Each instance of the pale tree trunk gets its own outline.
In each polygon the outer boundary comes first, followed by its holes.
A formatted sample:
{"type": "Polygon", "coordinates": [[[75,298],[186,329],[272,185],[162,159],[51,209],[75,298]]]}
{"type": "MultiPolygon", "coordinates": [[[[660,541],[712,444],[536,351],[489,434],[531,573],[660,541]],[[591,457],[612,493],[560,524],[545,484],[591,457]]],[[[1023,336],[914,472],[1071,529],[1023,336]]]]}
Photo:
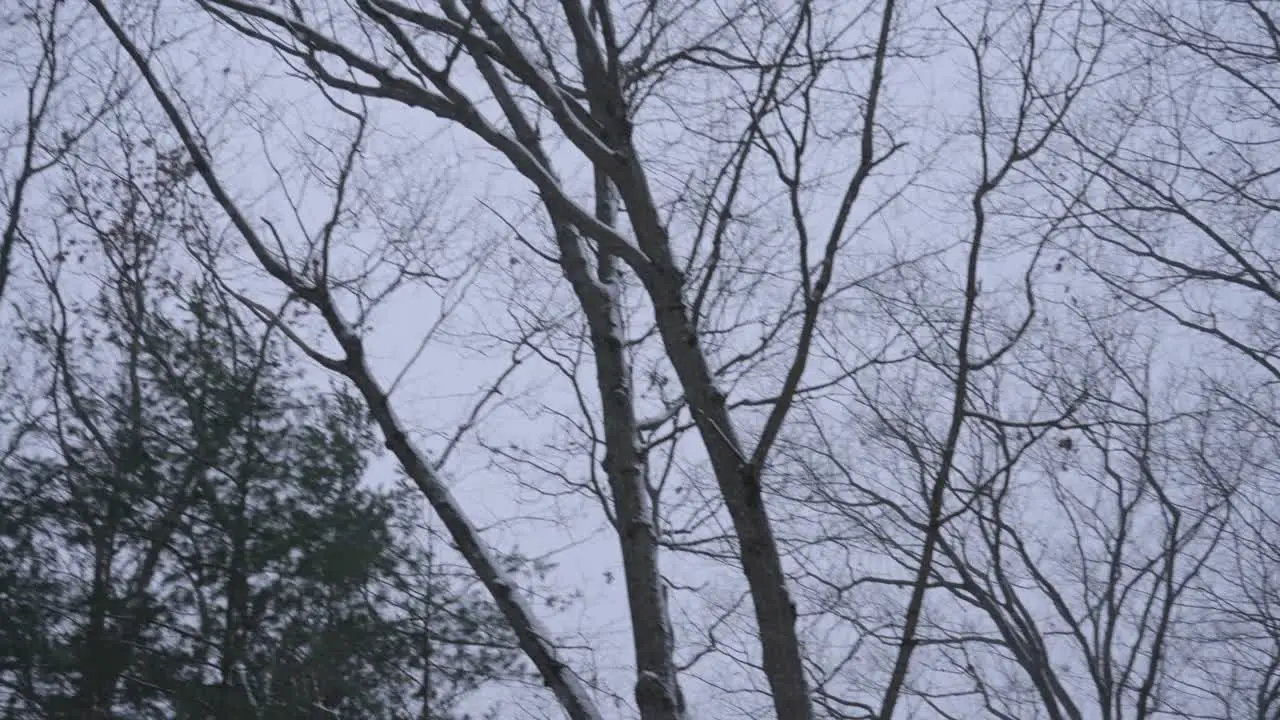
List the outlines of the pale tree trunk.
{"type": "MultiPolygon", "coordinates": [[[[739,558],[752,598],[765,671],[778,719],[807,720],[813,713],[801,646],[796,628],[797,611],[789,590],[781,555],[760,487],[774,441],[786,417],[806,367],[813,331],[834,271],[836,256],[850,211],[872,169],[894,151],[877,158],[874,143],[874,126],[893,18],[894,0],[885,0],[875,52],[861,136],[861,155],[842,199],[834,226],[827,240],[816,281],[810,281],[810,267],[800,268],[805,280],[805,311],[798,345],[780,395],[757,446],[752,450],[740,439],[723,392],[718,387],[685,298],[685,280],[677,264],[641,161],[632,140],[630,120],[616,115],[603,126],[615,140],[622,160],[611,167],[646,264],[637,270],[654,307],[657,326],[668,359],[677,376],[708,456],[738,541],[739,558]]],[[[794,44],[804,23],[798,22],[790,40],[794,44]]]]}
{"type": "Polygon", "coordinates": [[[671,257],[668,244],[643,178],[638,178],[623,192],[643,250],[654,264],[642,278],[655,307],[657,322],[668,358],[676,372],[709,457],[722,496],[737,535],[740,561],[751,592],[762,651],[764,670],[769,682],[774,706],[779,718],[808,719],[812,713],[799,639],[796,630],[796,609],[789,593],[778,547],[762,497],[760,468],[754,465],[737,434],[723,394],[717,386],[685,303],[682,276],[671,257]]]}
{"type": "MultiPolygon", "coordinates": [[[[586,317],[595,364],[605,443],[604,468],[613,497],[615,529],[619,538],[637,668],[635,698],[643,720],[678,720],[684,716],[682,693],[679,688],[674,657],[673,636],[659,562],[658,529],[648,490],[645,462],[639,447],[640,440],[620,299],[622,276],[617,257],[606,247],[599,248],[596,272],[593,276],[584,244],[573,219],[557,211],[558,203],[546,203],[553,223],[560,267],[586,317]]],[[[518,104],[495,65],[478,51],[474,60],[513,130],[514,138],[555,183],[559,183],[535,126],[518,104]]],[[[594,177],[596,199],[593,218],[599,227],[613,229],[618,218],[609,175],[597,167],[594,177]]],[[[596,103],[591,109],[596,120],[607,127],[613,105],[596,103]]]]}
{"type": "MultiPolygon", "coordinates": [[[[585,255],[577,234],[566,228],[557,231],[563,271],[574,287],[587,318],[595,362],[606,449],[603,464],[614,500],[614,521],[619,539],[637,663],[636,700],[643,720],[677,720],[684,716],[683,699],[679,689],[674,657],[673,637],[659,562],[658,528],[647,485],[645,462],[640,450],[631,372],[626,351],[626,340],[620,306],[621,272],[614,257],[605,250],[598,253],[597,279],[589,277],[585,255]]],[[[617,218],[609,182],[601,173],[596,176],[596,216],[602,222],[612,226],[617,218]]]]}

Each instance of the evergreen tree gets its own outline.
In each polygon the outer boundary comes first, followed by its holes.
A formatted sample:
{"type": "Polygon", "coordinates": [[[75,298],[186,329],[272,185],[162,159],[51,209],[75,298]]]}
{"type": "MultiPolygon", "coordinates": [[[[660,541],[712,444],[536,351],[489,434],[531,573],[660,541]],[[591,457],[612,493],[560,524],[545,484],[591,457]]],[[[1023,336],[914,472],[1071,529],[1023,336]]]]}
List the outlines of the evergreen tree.
{"type": "Polygon", "coordinates": [[[523,677],[518,655],[491,605],[473,590],[440,573],[416,520],[421,508],[400,489],[373,489],[364,479],[375,445],[367,416],[348,395],[305,385],[282,339],[249,322],[207,272],[185,273],[175,260],[184,244],[209,238],[180,169],[160,153],[147,170],[130,163],[112,183],[68,186],[67,213],[77,234],[44,271],[50,299],[47,316],[27,312],[21,337],[47,361],[47,386],[38,393],[47,410],[0,470],[0,718],[150,719],[452,718],[458,700],[490,679],[523,677]],[[80,300],[67,289],[92,287],[80,300]]]}

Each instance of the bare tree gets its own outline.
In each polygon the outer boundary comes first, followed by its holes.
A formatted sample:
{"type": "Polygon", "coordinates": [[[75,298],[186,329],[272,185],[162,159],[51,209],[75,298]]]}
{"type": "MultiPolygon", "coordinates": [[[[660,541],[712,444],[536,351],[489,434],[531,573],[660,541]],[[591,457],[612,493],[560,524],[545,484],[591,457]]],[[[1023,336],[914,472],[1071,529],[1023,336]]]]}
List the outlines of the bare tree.
{"type": "Polygon", "coordinates": [[[1182,338],[1195,357],[1187,383],[1202,393],[1203,414],[1187,436],[1201,438],[1184,466],[1195,484],[1214,489],[1224,507],[1204,498],[1183,510],[1182,529],[1209,506],[1227,514],[1215,552],[1204,558],[1202,575],[1178,598],[1182,652],[1169,681],[1180,701],[1159,709],[1148,701],[1145,712],[1218,717],[1265,717],[1275,706],[1273,623],[1274,559],[1256,538],[1276,532],[1277,507],[1273,493],[1257,483],[1273,482],[1275,468],[1263,458],[1274,440],[1280,318],[1280,247],[1274,240],[1277,192],[1274,155],[1280,111],[1276,93],[1280,67],[1280,18],[1269,4],[1250,1],[1186,3],[1171,1],[1121,4],[1107,14],[1121,41],[1109,55],[1109,64],[1128,69],[1129,83],[1094,98],[1106,121],[1074,119],[1037,176],[1060,197],[1071,197],[1066,227],[1073,228],[1056,247],[1066,261],[1087,273],[1081,283],[1115,299],[1107,313],[1132,312],[1182,338]]]}
{"type": "Polygon", "coordinates": [[[0,136],[3,140],[4,165],[0,167],[0,188],[3,192],[3,220],[0,224],[0,300],[4,297],[11,278],[14,255],[23,235],[23,214],[31,209],[34,183],[73,149],[77,142],[119,101],[123,87],[110,65],[98,64],[99,75],[92,84],[81,83],[76,76],[88,54],[74,39],[83,26],[86,16],[83,8],[78,11],[61,0],[24,0],[4,12],[5,51],[0,59],[24,84],[19,95],[21,99],[12,106],[19,111],[17,117],[0,119],[0,136]]]}
{"type": "MultiPolygon", "coordinates": [[[[739,168],[756,142],[766,138],[765,117],[786,115],[785,95],[812,92],[819,74],[832,64],[845,64],[840,37],[818,38],[817,9],[805,2],[784,13],[733,10],[745,19],[724,24],[708,37],[677,39],[674,26],[685,9],[652,4],[625,10],[565,3],[542,21],[531,8],[511,6],[498,15],[480,2],[443,3],[437,14],[392,2],[357,3],[327,18],[308,14],[299,5],[283,11],[261,3],[209,2],[201,5],[222,22],[264,43],[323,86],[367,98],[389,99],[461,125],[500,153],[538,192],[552,225],[558,260],[590,327],[607,446],[605,463],[621,542],[637,660],[636,698],[644,717],[673,718],[683,716],[657,555],[657,539],[636,438],[636,415],[616,304],[618,262],[639,279],[652,306],[658,334],[706,450],[739,544],[739,559],[751,590],[766,674],[779,717],[811,717],[804,666],[782,562],[760,490],[772,450],[804,376],[818,319],[835,273],[837,253],[847,240],[850,212],[872,170],[892,153],[893,145],[878,151],[877,112],[892,26],[893,1],[880,8],[880,28],[870,50],[856,53],[866,72],[865,104],[851,176],[816,258],[810,258],[809,221],[795,217],[801,303],[795,350],[757,442],[748,446],[725,401],[699,333],[688,281],[659,206],[633,127],[639,99],[667,76],[693,66],[751,79],[760,89],[750,103],[739,168]],[[581,202],[558,176],[539,125],[545,116],[594,169],[593,202],[581,202]],[[464,73],[476,75],[499,111],[490,117],[458,82],[464,73]],[[752,24],[772,48],[763,57],[734,37],[752,24]],[[560,47],[546,33],[557,25],[570,35],[560,47]],[[620,227],[615,192],[629,228],[620,227]]],[[[362,358],[362,348],[321,283],[291,271],[228,199],[188,122],[105,5],[93,3],[142,70],[222,203],[270,273],[325,316],[347,357],[316,359],[356,381],[380,421],[391,446],[453,530],[500,601],[511,591],[490,571],[474,536],[421,456],[409,446],[362,358]]],[[[590,701],[558,664],[528,614],[512,600],[504,603],[536,662],[573,717],[594,717],[590,701]]],[[[773,142],[764,143],[799,211],[799,161],[790,169],[773,142]]],[[[718,244],[733,212],[738,183],[734,177],[711,239],[718,244]]],[[[800,134],[785,141],[800,158],[813,115],[804,115],[800,134]]]]}
{"type": "Polygon", "coordinates": [[[1077,198],[1071,221],[1097,241],[1089,253],[1069,252],[1126,303],[1140,311],[1159,314],[1250,359],[1273,380],[1278,377],[1276,312],[1280,299],[1277,282],[1280,265],[1270,229],[1277,202],[1274,153],[1280,110],[1280,27],[1274,7],[1258,2],[1184,3],[1173,1],[1128,4],[1108,16],[1128,41],[1110,60],[1140,67],[1130,88],[1109,106],[1110,122],[1069,124],[1071,143],[1054,156],[1055,169],[1077,168],[1079,183],[1059,186],[1077,198]]]}
{"type": "MultiPolygon", "coordinates": [[[[633,704],[645,720],[676,720],[703,714],[685,699],[694,681],[741,714],[790,718],[1267,716],[1276,703],[1274,496],[1265,489],[1276,468],[1259,457],[1276,444],[1277,312],[1273,179],[1278,25],[1269,6],[1254,2],[1016,0],[928,3],[502,1],[333,0],[322,4],[208,0],[139,9],[93,0],[88,4],[140,75],[253,265],[270,276],[273,291],[239,281],[230,267],[211,268],[247,307],[359,392],[401,467],[423,493],[569,717],[603,719],[606,689],[557,641],[450,490],[448,465],[477,447],[476,459],[540,498],[586,495],[615,536],[634,660],[633,704]],[[440,270],[438,258],[471,241],[422,222],[440,196],[415,198],[398,228],[370,190],[407,180],[373,161],[371,148],[403,120],[440,132],[492,178],[469,225],[498,233],[471,279],[500,295],[508,316],[491,324],[478,304],[469,337],[503,349],[505,364],[478,393],[459,428],[424,441],[405,409],[405,373],[386,375],[375,359],[374,315],[405,288],[469,287],[440,270]],[[324,117],[296,117],[298,173],[282,168],[262,126],[249,127],[286,202],[256,214],[182,74],[185,34],[196,28],[254,54],[324,117]],[[551,419],[527,445],[477,427],[532,364],[548,372],[564,397],[520,408],[551,419]],[[700,585],[672,567],[724,573],[700,585]],[[318,218],[309,188],[328,194],[318,218]]],[[[441,320],[415,353],[449,332],[441,320]]],[[[425,394],[453,389],[435,373],[425,394]]]]}

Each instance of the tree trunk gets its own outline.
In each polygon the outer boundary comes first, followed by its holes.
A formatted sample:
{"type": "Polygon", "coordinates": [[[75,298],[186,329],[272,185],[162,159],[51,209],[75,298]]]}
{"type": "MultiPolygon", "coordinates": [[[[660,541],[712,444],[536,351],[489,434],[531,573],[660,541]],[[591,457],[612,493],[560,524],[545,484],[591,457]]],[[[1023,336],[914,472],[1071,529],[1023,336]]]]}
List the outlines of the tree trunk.
{"type": "MultiPolygon", "coordinates": [[[[681,720],[685,713],[674,661],[673,636],[659,562],[658,530],[648,490],[644,458],[640,449],[632,382],[620,307],[620,271],[613,256],[606,251],[599,251],[597,279],[591,278],[579,236],[563,225],[557,229],[563,272],[572,284],[588,320],[602,410],[606,451],[603,464],[614,499],[616,531],[619,538],[637,667],[635,696],[642,720],[681,720]]],[[[596,179],[596,216],[607,225],[614,225],[616,212],[609,181],[598,171],[596,179]]]]}
{"type": "Polygon", "coordinates": [[[787,589],[779,551],[761,495],[761,468],[753,467],[733,425],[723,393],[717,387],[683,297],[683,278],[672,257],[669,242],[639,163],[626,164],[627,182],[620,186],[641,249],[652,263],[642,279],[654,306],[658,328],[667,355],[682,386],[739,541],[739,556],[751,593],[761,641],[764,670],[770,685],[778,720],[810,720],[812,712],[800,645],[795,627],[796,611],[787,589]]]}

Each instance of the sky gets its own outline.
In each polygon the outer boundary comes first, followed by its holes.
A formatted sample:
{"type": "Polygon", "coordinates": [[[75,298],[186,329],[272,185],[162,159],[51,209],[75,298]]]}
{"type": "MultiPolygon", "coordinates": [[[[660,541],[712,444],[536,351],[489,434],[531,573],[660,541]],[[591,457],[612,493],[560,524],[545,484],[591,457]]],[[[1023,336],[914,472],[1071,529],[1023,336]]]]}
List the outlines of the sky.
{"type": "MultiPolygon", "coordinates": [[[[439,453],[512,359],[512,340],[537,319],[560,323],[514,351],[522,362],[443,468],[455,493],[490,544],[556,560],[555,585],[582,594],[568,611],[542,616],[563,637],[593,650],[570,652],[611,691],[629,698],[633,671],[617,547],[595,497],[565,491],[564,480],[584,482],[593,461],[570,426],[596,405],[589,351],[572,337],[580,322],[559,271],[521,242],[547,249],[547,226],[531,187],[477,139],[419,110],[372,102],[369,141],[353,179],[352,217],[344,219],[335,268],[362,268],[384,250],[423,254],[448,282],[414,283],[385,298],[363,329],[375,370],[384,384],[396,383],[393,405],[428,455],[439,453]],[[578,362],[581,398],[563,370],[578,362]]],[[[857,202],[836,276],[834,309],[806,377],[821,380],[874,355],[944,357],[946,342],[919,347],[926,321],[949,343],[963,293],[964,263],[975,224],[971,198],[981,178],[976,69],[964,39],[995,49],[986,55],[987,122],[996,134],[1012,128],[1021,17],[1014,2],[902,2],[877,142],[904,144],[875,174],[857,202]],[[992,12],[988,35],[979,33],[982,9],[992,12]]],[[[1022,286],[1031,277],[1039,304],[1035,336],[982,378],[983,401],[1017,415],[1049,412],[1028,385],[1043,379],[1036,370],[1055,363],[1071,381],[1124,384],[1098,368],[1101,353],[1088,334],[1101,327],[1127,352],[1153,354],[1150,381],[1172,408],[1194,400],[1194,371],[1227,360],[1200,336],[1150,313],[1105,317],[1114,300],[1083,264],[1127,263],[1075,229],[1052,223],[1065,190],[1043,187],[1047,165],[1012,174],[987,199],[987,235],[980,267],[983,321],[996,328],[976,341],[989,349],[1005,341],[1027,312],[1022,286]]],[[[176,41],[159,56],[165,77],[210,141],[219,174],[252,218],[269,218],[288,239],[315,232],[327,221],[331,194],[319,177],[333,173],[352,127],[309,84],[288,76],[278,58],[177,2],[163,2],[160,22],[148,30],[176,41]]],[[[842,490],[813,483],[829,502],[813,517],[801,513],[808,480],[799,464],[779,460],[779,534],[849,533],[848,548],[871,547],[878,538],[837,502],[864,500],[869,489],[909,501],[919,479],[887,425],[917,420],[935,430],[945,418],[949,388],[927,361],[876,367],[808,404],[787,443],[793,453],[824,442],[833,446],[827,469],[854,460],[857,481],[842,490]]],[[[760,152],[750,161],[728,265],[737,271],[717,290],[709,323],[726,331],[707,342],[714,360],[723,364],[754,343],[795,293],[796,229],[772,160],[760,152]]],[[[727,157],[748,89],[692,73],[642,107],[639,141],[680,253],[693,248],[699,189],[727,157]]],[[[763,688],[763,677],[745,674],[733,657],[752,659],[758,651],[740,601],[744,582],[734,569],[689,554],[665,553],[682,658],[697,650],[712,613],[736,605],[738,613],[716,628],[726,654],[705,659],[683,680],[688,702],[707,718],[737,717],[761,704],[761,696],[728,692],[723,686],[763,688]]],[[[854,61],[833,68],[812,95],[815,140],[804,156],[812,184],[804,188],[802,214],[815,237],[824,238],[858,153],[855,138],[869,66],[854,61]]],[[[1054,513],[1108,502],[1093,493],[1098,455],[1057,453],[1050,444],[1021,469],[1023,523],[1047,557],[1066,543],[1054,513]],[[1034,494],[1048,478],[1080,495],[1049,501],[1034,494]]],[[[809,608],[831,601],[827,615],[801,621],[815,657],[831,663],[857,645],[858,670],[841,676],[845,686],[875,690],[882,685],[884,652],[855,631],[841,612],[873,625],[886,610],[886,592],[874,588],[831,599],[819,583],[796,589],[809,608]]],[[[1059,88],[1081,67],[1069,48],[1087,50],[1097,31],[1082,3],[1061,2],[1042,34],[1036,78],[1059,88]]],[[[1103,133],[1139,91],[1142,74],[1112,75],[1135,59],[1119,41],[1093,70],[1098,81],[1075,101],[1103,133]]],[[[679,443],[667,505],[672,524],[702,518],[712,486],[697,442],[679,443]]],[[[901,576],[906,570],[871,550],[834,552],[830,543],[796,556],[817,577],[901,576]]],[[[635,371],[642,415],[656,413],[674,380],[651,337],[636,346],[635,371]]],[[[726,373],[731,399],[758,398],[776,388],[785,353],[726,373]]],[[[281,296],[231,237],[227,276],[264,305],[281,296]]],[[[592,178],[575,150],[553,142],[553,163],[575,196],[585,198],[592,178]]],[[[877,11],[856,16],[860,7],[829,4],[831,30],[848,14],[851,41],[866,43],[878,23],[877,11]]],[[[964,439],[964,469],[990,469],[989,440],[976,434],[964,439]]],[[[82,25],[86,57],[118,58],[90,16],[82,25]]],[[[635,283],[627,290],[630,328],[645,328],[649,312],[635,283]]],[[[529,717],[556,717],[548,698],[511,697],[529,717]]],[[[690,36],[715,22],[709,4],[683,20],[690,36]]],[[[1157,128],[1134,126],[1127,139],[1136,146],[1162,141],[1157,128]]],[[[397,471],[386,457],[370,473],[373,483],[391,482],[397,471]]],[[[949,601],[938,600],[937,613],[982,625],[949,601]]],[[[755,434],[762,416],[749,408],[737,414],[747,435],[755,434]]],[[[1053,139],[1047,152],[1061,152],[1063,173],[1073,173],[1065,141],[1053,139]]],[[[1223,291],[1213,301],[1229,312],[1243,301],[1223,291]]],[[[627,708],[601,701],[610,717],[629,717],[627,708]]],[[[943,686],[955,676],[940,672],[920,680],[943,686]]],[[[1219,104],[1211,94],[1194,107],[1208,114],[1219,104]]],[[[987,147],[993,160],[1009,149],[996,140],[987,147]]],[[[300,335],[320,340],[318,327],[303,323],[300,335]]],[[[310,369],[316,383],[330,379],[318,368],[310,369]]],[[[1060,96],[1033,99],[1052,108],[1060,96]]],[[[1183,229],[1168,233],[1191,246],[1183,229]]],[[[1032,113],[1033,132],[1047,120],[1032,113]]]]}

